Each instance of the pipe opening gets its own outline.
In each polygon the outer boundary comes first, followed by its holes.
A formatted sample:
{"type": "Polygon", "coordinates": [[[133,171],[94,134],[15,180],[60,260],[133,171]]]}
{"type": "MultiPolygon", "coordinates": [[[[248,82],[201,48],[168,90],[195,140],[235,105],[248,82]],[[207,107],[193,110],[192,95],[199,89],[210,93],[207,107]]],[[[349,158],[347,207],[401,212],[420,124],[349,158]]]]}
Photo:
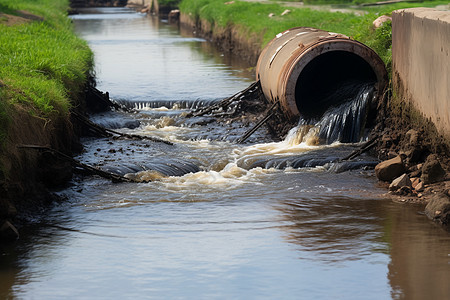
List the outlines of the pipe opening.
{"type": "Polygon", "coordinates": [[[343,51],[332,51],[322,54],[311,60],[302,70],[297,80],[295,90],[295,100],[297,108],[301,115],[305,118],[319,118],[330,106],[336,106],[354,98],[359,90],[355,87],[370,83],[377,83],[377,77],[371,66],[360,56],[351,52],[343,51]]]}

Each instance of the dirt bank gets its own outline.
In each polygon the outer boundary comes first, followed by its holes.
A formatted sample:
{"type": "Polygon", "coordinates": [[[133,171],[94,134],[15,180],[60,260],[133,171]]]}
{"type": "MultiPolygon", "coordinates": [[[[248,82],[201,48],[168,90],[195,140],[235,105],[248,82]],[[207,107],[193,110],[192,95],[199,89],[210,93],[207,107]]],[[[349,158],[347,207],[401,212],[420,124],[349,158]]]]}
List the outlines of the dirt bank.
{"type": "Polygon", "coordinates": [[[78,136],[69,116],[54,115],[50,118],[42,118],[33,108],[16,105],[9,113],[11,119],[8,130],[8,135],[0,156],[4,176],[0,180],[0,224],[9,219],[14,224],[19,224],[24,220],[35,216],[56,199],[49,189],[65,184],[72,176],[72,169],[70,163],[59,158],[48,152],[44,152],[23,148],[21,146],[32,145],[47,146],[70,156],[81,149],[78,136]]]}
{"type": "Polygon", "coordinates": [[[180,25],[185,30],[192,31],[195,35],[211,41],[220,49],[224,52],[231,52],[235,55],[247,60],[251,64],[256,66],[257,61],[262,49],[263,37],[264,33],[254,34],[250,34],[246,29],[233,26],[221,27],[212,24],[206,20],[196,19],[187,14],[181,13],[180,16],[180,25]]]}
{"type": "MultiPolygon", "coordinates": [[[[395,95],[388,97],[384,107],[379,110],[378,121],[372,135],[378,136],[378,143],[376,149],[376,154],[381,161],[389,160],[400,156],[404,168],[400,175],[407,174],[411,184],[407,181],[406,186],[396,189],[391,187],[388,195],[396,201],[428,204],[436,194],[449,195],[450,185],[450,143],[443,135],[439,133],[432,121],[424,117],[415,107],[405,100],[404,88],[398,84],[393,87],[395,95]],[[428,164],[432,161],[434,163],[432,172],[431,176],[428,164]]],[[[393,180],[380,180],[381,184],[388,188],[393,180]]]]}
{"type": "MultiPolygon", "coordinates": [[[[75,35],[62,43],[71,43],[81,52],[71,52],[63,47],[54,46],[52,59],[59,62],[53,55],[64,53],[63,65],[57,70],[68,71],[61,76],[54,70],[52,64],[46,65],[47,78],[31,72],[26,79],[25,87],[20,85],[22,78],[17,73],[23,72],[39,59],[43,60],[47,57],[41,53],[39,43],[45,40],[45,48],[54,40],[46,35],[52,29],[55,35],[64,32],[71,33],[71,28],[62,26],[55,29],[53,22],[66,24],[64,18],[47,22],[45,18],[26,11],[10,9],[0,14],[0,24],[10,44],[8,50],[17,52],[16,56],[9,58],[9,65],[3,65],[0,69],[2,77],[0,81],[0,130],[0,240],[15,240],[18,235],[16,228],[25,221],[35,219],[57,198],[50,192],[53,188],[63,186],[73,177],[71,164],[49,152],[31,149],[26,147],[32,145],[49,147],[67,155],[72,155],[82,149],[79,139],[80,127],[72,121],[69,109],[84,112],[86,78],[91,62],[90,50],[84,45],[84,41],[78,40],[75,35]],[[76,56],[76,62],[81,68],[70,67],[72,55],[82,53],[87,55],[76,56]],[[58,83],[66,89],[62,100],[57,91],[58,83]],[[13,47],[22,44],[26,45],[31,40],[34,47],[22,46],[20,51],[13,47]],[[37,29],[33,35],[22,34],[28,28],[37,29]],[[83,72],[86,76],[71,73],[83,68],[83,72]],[[24,56],[30,58],[25,66],[21,65],[24,56]],[[44,108],[39,104],[44,102],[48,105],[44,108]],[[43,26],[34,26],[37,21],[43,26]],[[49,85],[53,89],[46,89],[49,85]],[[20,42],[16,43],[19,36],[20,42]]],[[[1,54],[6,55],[10,53],[5,50],[1,54]]]]}

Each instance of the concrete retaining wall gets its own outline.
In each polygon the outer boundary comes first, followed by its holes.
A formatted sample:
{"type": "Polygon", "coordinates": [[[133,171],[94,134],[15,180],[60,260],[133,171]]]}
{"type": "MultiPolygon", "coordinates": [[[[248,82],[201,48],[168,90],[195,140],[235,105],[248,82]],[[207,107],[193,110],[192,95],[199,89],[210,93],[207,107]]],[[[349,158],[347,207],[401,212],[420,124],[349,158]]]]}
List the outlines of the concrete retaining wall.
{"type": "Polygon", "coordinates": [[[396,94],[432,121],[440,133],[450,142],[450,11],[442,11],[425,8],[413,8],[395,11],[392,15],[392,37],[393,83],[396,94]]]}

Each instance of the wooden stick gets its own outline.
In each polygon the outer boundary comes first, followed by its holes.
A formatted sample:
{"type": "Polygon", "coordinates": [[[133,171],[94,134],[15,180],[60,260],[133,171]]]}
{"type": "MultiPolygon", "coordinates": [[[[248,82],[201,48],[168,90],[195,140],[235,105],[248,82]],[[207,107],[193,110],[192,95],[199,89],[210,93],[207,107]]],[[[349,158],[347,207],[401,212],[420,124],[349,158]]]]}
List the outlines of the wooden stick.
{"type": "Polygon", "coordinates": [[[240,138],[237,141],[238,144],[240,144],[244,142],[246,140],[258,129],[272,117],[275,112],[273,110],[279,103],[278,101],[274,103],[273,104],[266,113],[266,116],[261,120],[252,128],[248,131],[240,138]]]}
{"type": "Polygon", "coordinates": [[[111,107],[118,110],[129,111],[129,109],[114,102],[109,98],[109,94],[108,92],[104,93],[92,86],[90,84],[88,87],[88,92],[92,94],[95,98],[97,102],[102,103],[103,103],[103,105],[107,107],[111,107]]]}
{"type": "Polygon", "coordinates": [[[357,157],[366,152],[372,148],[377,144],[378,136],[376,136],[370,140],[357,150],[354,151],[346,157],[340,160],[343,161],[351,160],[357,157]]]}
{"type": "Polygon", "coordinates": [[[156,142],[164,143],[168,145],[174,145],[172,142],[161,139],[154,137],[137,135],[122,133],[109,129],[103,127],[93,122],[86,117],[81,115],[75,111],[70,113],[75,117],[82,123],[94,132],[98,134],[103,137],[112,137],[116,135],[123,138],[143,140],[146,139],[151,141],[156,142]]]}
{"type": "Polygon", "coordinates": [[[261,82],[258,81],[254,82],[249,86],[245,89],[229,97],[222,100],[217,103],[207,107],[203,107],[196,110],[187,114],[186,117],[196,117],[205,115],[215,110],[220,108],[224,109],[228,107],[232,102],[237,101],[244,99],[244,97],[248,96],[249,93],[253,93],[252,89],[256,88],[255,87],[259,89],[259,85],[260,83],[261,82]]]}

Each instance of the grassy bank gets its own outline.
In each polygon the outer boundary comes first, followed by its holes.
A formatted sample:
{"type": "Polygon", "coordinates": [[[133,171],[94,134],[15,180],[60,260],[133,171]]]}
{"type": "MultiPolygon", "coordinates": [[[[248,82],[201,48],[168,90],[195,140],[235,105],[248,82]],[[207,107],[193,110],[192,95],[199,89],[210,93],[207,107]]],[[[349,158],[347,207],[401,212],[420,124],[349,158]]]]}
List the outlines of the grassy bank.
{"type": "MultiPolygon", "coordinates": [[[[17,144],[27,144],[48,145],[60,150],[71,151],[75,138],[69,116],[69,109],[79,103],[84,91],[84,87],[93,64],[93,55],[86,42],[77,37],[74,33],[71,22],[67,15],[69,0],[1,0],[0,5],[0,194],[0,204],[3,197],[22,198],[22,193],[31,191],[40,179],[40,175],[36,170],[43,167],[38,165],[38,157],[33,153],[17,149],[17,144]],[[15,186],[15,191],[10,187],[15,186]]],[[[0,205],[0,220],[2,217],[2,206],[0,205]]]]}
{"type": "Polygon", "coordinates": [[[83,88],[92,65],[92,53],[85,42],[74,35],[71,23],[67,16],[68,0],[2,0],[0,4],[0,69],[0,95],[1,99],[0,110],[0,133],[1,141],[3,145],[8,134],[8,120],[11,109],[14,105],[26,106],[28,111],[43,118],[48,118],[53,114],[66,115],[70,107],[83,88]]]}
{"type": "MultiPolygon", "coordinates": [[[[255,2],[216,0],[182,0],[179,5],[181,11],[195,19],[203,19],[218,27],[232,26],[248,35],[263,35],[261,42],[261,49],[277,34],[292,27],[313,27],[333,32],[344,34],[364,43],[375,50],[385,62],[389,70],[391,62],[391,25],[389,21],[377,30],[373,29],[372,22],[378,17],[385,14],[390,15],[393,10],[407,7],[432,6],[449,3],[444,1],[430,1],[418,3],[399,3],[390,5],[362,7],[346,6],[339,6],[340,10],[345,8],[345,12],[336,12],[325,9],[303,7],[291,7],[282,5],[276,1],[261,3],[255,2]],[[281,14],[287,9],[291,10],[286,15],[281,14]],[[360,14],[360,10],[364,10],[365,14],[360,14]]],[[[352,1],[340,1],[310,0],[309,4],[321,4],[348,3],[352,1]]],[[[352,3],[376,2],[372,0],[354,1],[352,3]]]]}

